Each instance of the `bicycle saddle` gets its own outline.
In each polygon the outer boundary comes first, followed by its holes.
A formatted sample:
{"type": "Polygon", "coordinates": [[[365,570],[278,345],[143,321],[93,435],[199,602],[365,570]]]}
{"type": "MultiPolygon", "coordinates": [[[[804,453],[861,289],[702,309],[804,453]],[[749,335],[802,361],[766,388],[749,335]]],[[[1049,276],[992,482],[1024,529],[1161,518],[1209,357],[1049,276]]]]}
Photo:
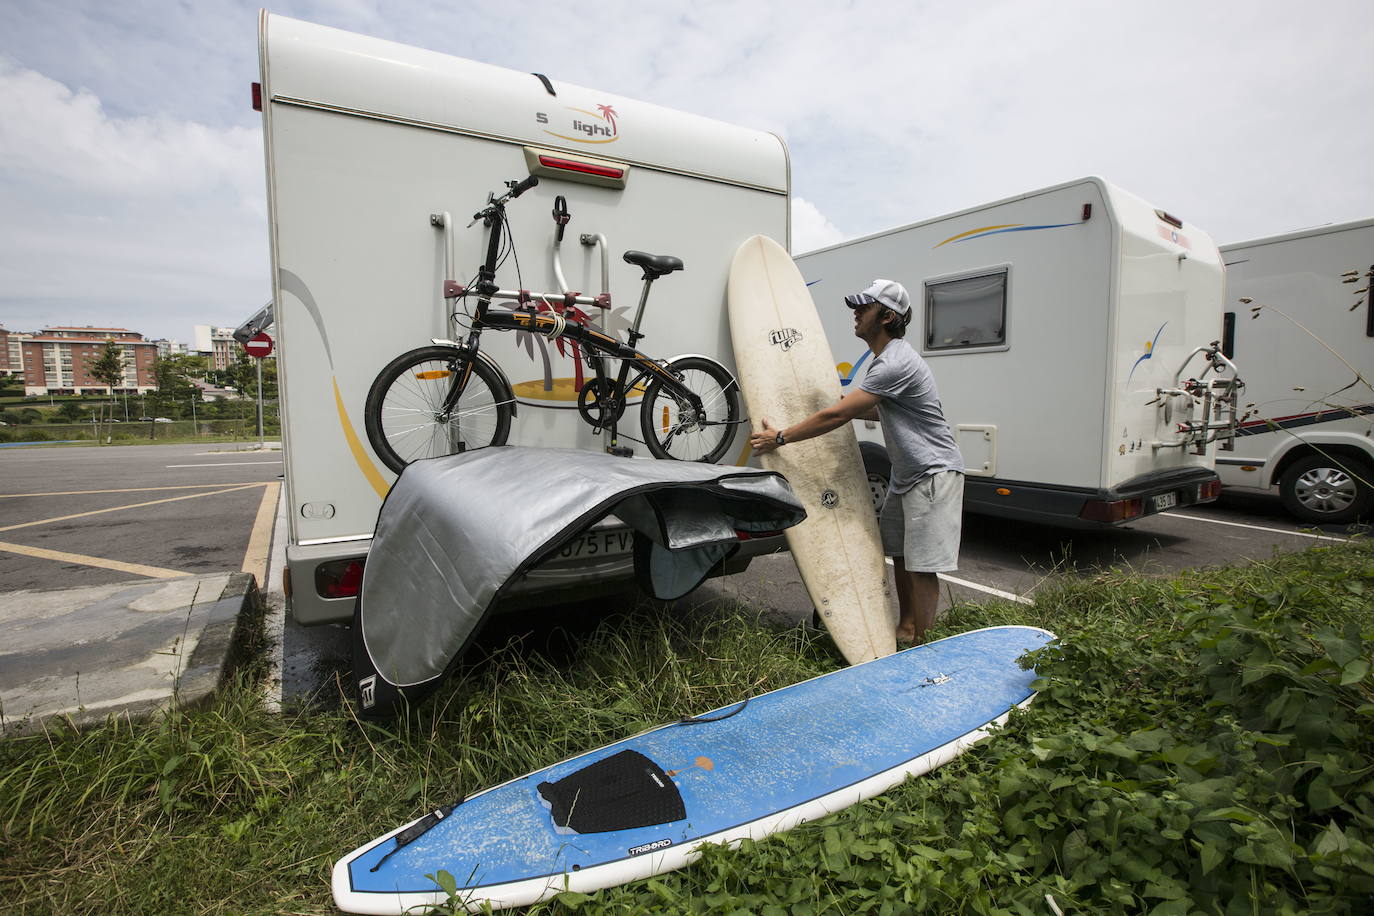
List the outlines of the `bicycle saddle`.
{"type": "Polygon", "coordinates": [[[644,271],[644,278],[652,280],[672,272],[683,269],[684,265],[680,258],[666,255],[656,255],[632,250],[624,252],[623,259],[628,263],[641,267],[644,271]]]}

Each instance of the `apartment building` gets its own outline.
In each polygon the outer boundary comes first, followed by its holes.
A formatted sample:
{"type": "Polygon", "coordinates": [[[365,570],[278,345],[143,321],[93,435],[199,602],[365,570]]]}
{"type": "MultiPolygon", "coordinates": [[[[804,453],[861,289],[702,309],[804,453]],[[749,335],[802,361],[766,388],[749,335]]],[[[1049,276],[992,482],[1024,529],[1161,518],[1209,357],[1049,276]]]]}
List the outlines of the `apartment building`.
{"type": "MultiPolygon", "coordinates": [[[[18,370],[23,375],[26,395],[106,393],[109,389],[90,374],[90,368],[102,355],[107,341],[113,340],[121,348],[124,367],[124,382],[115,388],[115,392],[142,393],[157,389],[152,365],[157,356],[157,345],[136,332],[120,328],[72,327],[51,327],[29,335],[8,335],[19,338],[18,370]]],[[[15,363],[14,356],[9,354],[10,365],[15,363]]],[[[6,353],[11,354],[12,349],[7,344],[6,353]]]]}
{"type": "Polygon", "coordinates": [[[214,370],[225,370],[236,360],[241,347],[233,337],[234,328],[203,325],[194,326],[193,352],[208,357],[208,368],[214,370]]]}
{"type": "Polygon", "coordinates": [[[32,335],[9,331],[0,325],[0,375],[21,375],[23,370],[23,360],[22,341],[28,338],[32,335]]]}

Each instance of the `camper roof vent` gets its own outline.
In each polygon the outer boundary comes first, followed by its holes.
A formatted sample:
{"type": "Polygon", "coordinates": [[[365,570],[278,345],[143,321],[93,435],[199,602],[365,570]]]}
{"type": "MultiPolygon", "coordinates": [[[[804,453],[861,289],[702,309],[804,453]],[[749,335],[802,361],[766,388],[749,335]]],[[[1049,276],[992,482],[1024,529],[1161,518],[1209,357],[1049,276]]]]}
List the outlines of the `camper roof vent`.
{"type": "Polygon", "coordinates": [[[1177,228],[1183,228],[1183,221],[1160,209],[1156,209],[1155,212],[1159,219],[1177,228]]]}

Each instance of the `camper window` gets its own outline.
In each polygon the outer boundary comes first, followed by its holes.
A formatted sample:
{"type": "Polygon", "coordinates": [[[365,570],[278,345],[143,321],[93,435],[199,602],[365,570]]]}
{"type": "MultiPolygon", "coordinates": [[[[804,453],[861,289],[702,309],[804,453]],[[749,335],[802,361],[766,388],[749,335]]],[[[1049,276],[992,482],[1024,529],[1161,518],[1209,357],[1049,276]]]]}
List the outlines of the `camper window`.
{"type": "Polygon", "coordinates": [[[1001,270],[994,273],[937,282],[927,282],[925,286],[926,326],[926,349],[931,350],[948,350],[995,346],[1005,344],[1007,270],[1001,270]]]}

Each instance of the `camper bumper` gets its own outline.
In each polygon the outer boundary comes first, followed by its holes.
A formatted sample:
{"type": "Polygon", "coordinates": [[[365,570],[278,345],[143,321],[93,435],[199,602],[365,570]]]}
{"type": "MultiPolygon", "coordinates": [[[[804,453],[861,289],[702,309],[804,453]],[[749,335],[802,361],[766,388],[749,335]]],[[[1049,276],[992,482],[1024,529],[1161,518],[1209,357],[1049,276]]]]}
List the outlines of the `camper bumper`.
{"type": "MultiPolygon", "coordinates": [[[[634,587],[634,572],[631,554],[632,530],[611,516],[564,546],[561,550],[524,573],[503,594],[500,612],[510,612],[621,593],[634,587]]],[[[371,538],[360,538],[341,543],[302,546],[292,545],[286,549],[286,578],[288,606],[294,623],[303,626],[351,623],[371,538]]],[[[709,574],[713,577],[743,572],[755,557],[786,550],[786,539],[781,533],[741,540],[739,549],[709,574]]]]}
{"type": "Polygon", "coordinates": [[[970,511],[1007,518],[1071,527],[1090,528],[1121,525],[1143,517],[1178,508],[1215,501],[1220,493],[1220,482],[1214,471],[1203,468],[1188,468],[1141,476],[1111,488],[1058,487],[1023,482],[967,477],[965,483],[965,508],[970,511]]]}

